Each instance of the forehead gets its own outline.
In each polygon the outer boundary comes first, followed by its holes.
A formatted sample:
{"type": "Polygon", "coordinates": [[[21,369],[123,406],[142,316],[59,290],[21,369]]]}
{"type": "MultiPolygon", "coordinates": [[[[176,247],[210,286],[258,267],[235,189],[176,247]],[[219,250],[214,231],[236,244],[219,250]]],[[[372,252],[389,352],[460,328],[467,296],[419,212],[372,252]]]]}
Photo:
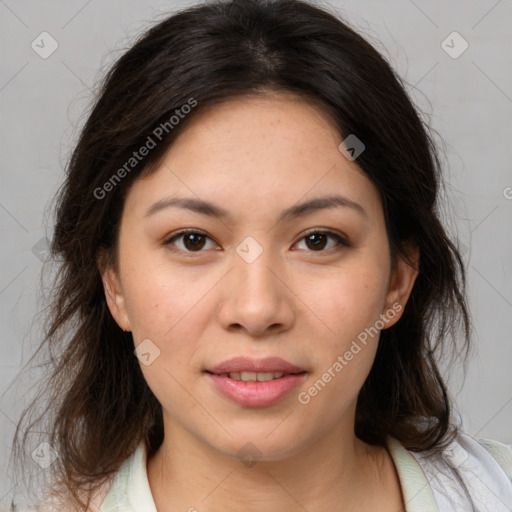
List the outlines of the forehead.
{"type": "Polygon", "coordinates": [[[268,210],[271,205],[289,206],[302,200],[334,193],[342,194],[349,199],[364,204],[369,211],[379,206],[380,201],[377,189],[361,170],[355,161],[350,161],[337,149],[343,138],[321,108],[299,96],[275,93],[267,96],[249,96],[233,98],[198,111],[174,141],[155,170],[147,178],[136,181],[127,199],[132,207],[140,209],[144,205],[172,194],[214,200],[238,215],[244,212],[250,217],[260,210],[268,210]]]}
{"type": "MultiPolygon", "coordinates": [[[[174,142],[169,151],[170,156],[180,150],[190,150],[197,145],[213,152],[217,158],[222,158],[226,160],[245,155],[261,160],[268,156],[276,157],[279,152],[290,159],[289,152],[293,152],[296,160],[301,155],[311,156],[312,145],[316,147],[317,151],[336,142],[340,137],[327,112],[312,101],[291,93],[267,92],[263,95],[248,95],[226,99],[217,104],[200,109],[174,142]]],[[[199,151],[195,148],[190,156],[199,155],[199,151]]]]}

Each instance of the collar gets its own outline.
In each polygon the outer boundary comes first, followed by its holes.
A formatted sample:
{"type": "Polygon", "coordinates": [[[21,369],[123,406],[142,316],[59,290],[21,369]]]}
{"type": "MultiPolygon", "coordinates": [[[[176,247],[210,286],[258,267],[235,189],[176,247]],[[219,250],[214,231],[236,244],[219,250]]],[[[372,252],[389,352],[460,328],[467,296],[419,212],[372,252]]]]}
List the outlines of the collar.
{"type": "Polygon", "coordinates": [[[438,508],[436,502],[432,489],[426,476],[422,468],[412,454],[395,438],[388,436],[387,443],[387,447],[395,465],[399,478],[406,507],[407,512],[438,512],[438,508]]]}
{"type": "MultiPolygon", "coordinates": [[[[438,512],[438,508],[430,485],[421,467],[413,456],[399,441],[392,437],[388,437],[387,447],[395,465],[408,512],[438,512]]],[[[116,501],[126,499],[133,510],[140,512],[157,512],[149,484],[147,473],[147,449],[145,442],[141,442],[133,454],[122,465],[109,495],[113,492],[117,496],[116,501]]],[[[102,507],[101,510],[110,510],[102,507]]]]}

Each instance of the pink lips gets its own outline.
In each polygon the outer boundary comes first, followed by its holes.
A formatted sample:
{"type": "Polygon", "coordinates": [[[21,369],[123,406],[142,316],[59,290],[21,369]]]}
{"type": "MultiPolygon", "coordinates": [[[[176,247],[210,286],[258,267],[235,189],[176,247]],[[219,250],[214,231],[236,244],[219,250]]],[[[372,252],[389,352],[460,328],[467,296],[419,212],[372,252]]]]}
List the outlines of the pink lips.
{"type": "Polygon", "coordinates": [[[245,357],[236,357],[218,365],[206,372],[207,376],[211,379],[217,390],[223,395],[239,405],[249,407],[265,407],[278,402],[286,396],[304,380],[306,371],[280,358],[273,357],[258,360],[245,357]],[[239,373],[241,372],[277,372],[286,373],[282,377],[265,382],[255,381],[247,382],[220,375],[227,373],[239,373]]]}
{"type": "Polygon", "coordinates": [[[298,373],[306,371],[278,357],[272,357],[261,359],[254,359],[246,357],[235,357],[218,365],[212,369],[208,369],[209,372],[216,374],[236,372],[246,371],[257,372],[273,372],[294,373],[298,373]]]}

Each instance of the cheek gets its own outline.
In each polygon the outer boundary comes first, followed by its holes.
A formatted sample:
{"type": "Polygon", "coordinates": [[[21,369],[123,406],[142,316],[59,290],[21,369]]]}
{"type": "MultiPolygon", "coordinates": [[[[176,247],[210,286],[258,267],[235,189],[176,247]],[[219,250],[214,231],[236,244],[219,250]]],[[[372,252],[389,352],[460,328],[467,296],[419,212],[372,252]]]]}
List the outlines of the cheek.
{"type": "Polygon", "coordinates": [[[316,349],[314,353],[316,371],[312,381],[318,384],[310,392],[323,396],[314,399],[319,408],[332,407],[331,413],[335,416],[355,399],[370,370],[374,360],[379,340],[379,330],[376,325],[380,318],[385,301],[387,286],[387,275],[382,267],[362,265],[358,267],[348,265],[325,280],[318,281],[314,293],[309,299],[315,314],[328,326],[329,330],[325,329],[325,335],[316,337],[316,349]]]}
{"type": "Polygon", "coordinates": [[[198,341],[211,313],[206,295],[217,280],[212,276],[204,276],[200,279],[188,273],[172,270],[167,266],[154,261],[153,265],[125,268],[125,294],[127,298],[127,310],[130,318],[135,346],[145,342],[149,349],[151,360],[147,366],[140,357],[141,368],[146,382],[166,411],[180,410],[180,414],[191,414],[197,404],[183,391],[183,387],[195,375],[192,361],[196,361],[195,354],[199,347],[198,341]]]}
{"type": "Polygon", "coordinates": [[[342,348],[345,343],[355,337],[367,327],[374,324],[378,320],[385,302],[387,287],[387,275],[376,267],[372,269],[356,269],[349,266],[321,279],[311,283],[308,287],[312,291],[305,299],[305,303],[311,306],[311,310],[325,323],[335,340],[338,349],[342,348]]]}
{"type": "Polygon", "coordinates": [[[308,423],[310,418],[322,417],[325,429],[342,418],[354,402],[372,366],[379,341],[379,329],[376,329],[376,323],[379,319],[385,299],[386,286],[385,275],[376,270],[364,271],[360,268],[357,272],[352,268],[352,272],[338,272],[336,276],[320,285],[313,296],[315,312],[328,326],[331,332],[327,335],[317,337],[314,354],[315,360],[315,371],[299,398],[299,403],[309,412],[304,421],[308,423]]]}
{"type": "Polygon", "coordinates": [[[176,337],[176,333],[184,329],[185,323],[189,329],[198,330],[201,324],[197,320],[205,317],[203,309],[206,302],[205,298],[209,291],[218,279],[207,273],[201,275],[198,270],[176,268],[150,254],[146,257],[142,254],[133,258],[125,268],[124,275],[126,305],[135,337],[152,338],[161,342],[176,337]]]}

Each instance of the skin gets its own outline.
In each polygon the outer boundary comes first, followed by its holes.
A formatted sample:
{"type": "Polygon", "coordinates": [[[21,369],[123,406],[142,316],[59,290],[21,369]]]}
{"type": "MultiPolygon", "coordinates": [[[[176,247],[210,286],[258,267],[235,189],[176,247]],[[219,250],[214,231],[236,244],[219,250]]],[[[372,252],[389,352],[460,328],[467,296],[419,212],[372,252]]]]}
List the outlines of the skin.
{"type": "Polygon", "coordinates": [[[128,193],[121,219],[118,268],[106,267],[102,273],[108,305],[119,326],[132,332],[136,347],[148,338],[161,352],[149,366],[141,364],[145,379],[164,409],[165,442],[147,464],[149,482],[158,512],[182,511],[273,511],[374,510],[398,512],[405,509],[396,470],[386,448],[369,446],[354,435],[356,397],[371,368],[379,339],[377,335],[305,406],[298,401],[298,393],[307,391],[350,346],[354,339],[399,303],[403,308],[390,320],[386,315],[384,329],[399,320],[417,275],[417,269],[401,260],[392,268],[382,205],[376,186],[337,149],[343,139],[319,108],[291,94],[275,93],[262,97],[233,98],[199,112],[173,144],[155,171],[136,180],[128,193]],[[308,371],[300,387],[275,405],[257,408],[241,407],[219,394],[204,371],[236,355],[257,357],[278,356],[308,371]],[[347,206],[312,211],[302,217],[277,222],[280,212],[296,203],[337,193],[362,205],[365,215],[347,206]],[[151,205],[171,196],[183,196],[210,201],[229,211],[233,219],[219,219],[173,206],[145,216],[151,205]],[[250,264],[235,251],[248,235],[255,239],[264,252],[250,264]],[[256,447],[260,460],[249,468],[236,453],[249,442],[256,447]],[[191,241],[186,235],[166,244],[171,234],[190,227],[206,233],[206,237],[191,241]],[[349,247],[324,234],[327,229],[348,239],[349,247]],[[317,246],[307,241],[305,231],[317,227],[317,246]]]}

